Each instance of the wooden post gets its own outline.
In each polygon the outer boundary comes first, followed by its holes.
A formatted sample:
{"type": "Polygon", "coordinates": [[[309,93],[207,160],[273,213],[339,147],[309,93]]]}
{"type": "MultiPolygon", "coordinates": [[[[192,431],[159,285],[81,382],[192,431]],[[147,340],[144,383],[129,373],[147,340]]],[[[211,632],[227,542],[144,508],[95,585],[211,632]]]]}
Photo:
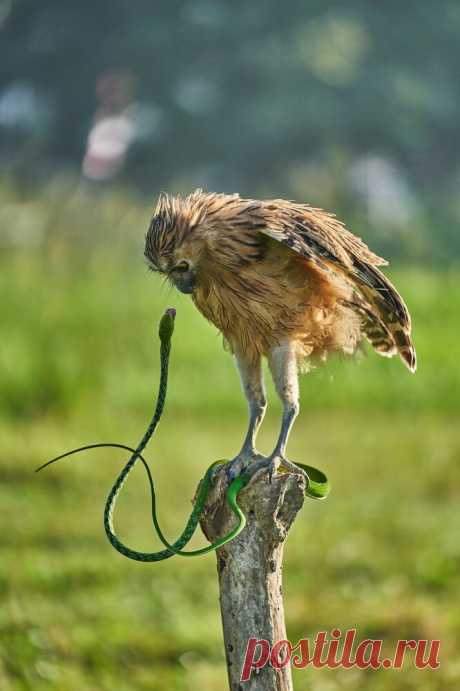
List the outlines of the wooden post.
{"type": "MultiPolygon", "coordinates": [[[[286,637],[282,591],[282,568],[283,548],[287,533],[304,501],[305,481],[302,476],[289,473],[276,474],[269,484],[267,468],[256,472],[249,483],[240,493],[238,502],[247,518],[247,525],[238,537],[217,551],[217,568],[219,580],[222,622],[230,691],[293,691],[290,665],[278,670],[268,664],[262,669],[253,671],[248,682],[240,681],[249,638],[265,639],[269,641],[270,646],[286,637]]],[[[200,522],[207,539],[213,541],[228,533],[235,519],[228,508],[225,499],[227,483],[224,470],[220,470],[200,522]]]]}

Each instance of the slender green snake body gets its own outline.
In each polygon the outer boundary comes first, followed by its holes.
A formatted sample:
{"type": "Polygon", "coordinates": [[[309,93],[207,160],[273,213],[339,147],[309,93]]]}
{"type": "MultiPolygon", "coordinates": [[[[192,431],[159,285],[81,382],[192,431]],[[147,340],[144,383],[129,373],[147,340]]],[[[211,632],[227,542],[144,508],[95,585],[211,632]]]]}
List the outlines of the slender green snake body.
{"type": "MultiPolygon", "coordinates": [[[[142,453],[156,429],[162,415],[166,399],[171,341],[174,328],[175,310],[169,308],[161,319],[159,328],[160,346],[160,361],[161,367],[159,388],[154,413],[145,433],[136,449],[122,444],[108,443],[87,445],[63,454],[40,466],[37,471],[67,456],[85,450],[104,447],[119,448],[130,451],[132,455],[118,476],[108,496],[104,511],[104,526],[107,537],[114,548],[125,557],[142,562],[155,562],[167,559],[175,555],[186,556],[195,556],[205,554],[222,546],[237,536],[245,527],[246,519],[237,502],[238,493],[249,482],[251,475],[244,472],[231,482],[226,492],[227,503],[237,519],[237,524],[228,534],[208,546],[190,551],[183,550],[194,534],[206,501],[212,482],[212,476],[217,466],[227,461],[216,461],[209,466],[199,486],[191,514],[180,537],[172,545],[167,541],[159,525],[156,513],[156,500],[153,480],[150,469],[142,453]],[[151,495],[151,510],[154,527],[165,549],[154,552],[142,552],[131,549],[122,543],[114,532],[113,515],[116,501],[130,473],[138,459],[143,463],[147,474],[151,495]]],[[[329,486],[326,476],[320,471],[310,466],[296,464],[305,472],[307,479],[306,496],[317,499],[325,498],[329,491],[329,486]]]]}

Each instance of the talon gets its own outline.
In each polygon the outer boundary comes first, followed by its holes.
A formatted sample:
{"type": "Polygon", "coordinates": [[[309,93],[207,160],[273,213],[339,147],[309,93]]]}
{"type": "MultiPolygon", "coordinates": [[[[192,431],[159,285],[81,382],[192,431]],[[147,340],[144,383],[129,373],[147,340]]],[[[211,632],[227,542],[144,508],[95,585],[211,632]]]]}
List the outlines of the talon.
{"type": "Polygon", "coordinates": [[[233,467],[226,469],[225,472],[227,480],[228,485],[230,485],[237,476],[237,473],[233,467]]]}
{"type": "Polygon", "coordinates": [[[308,477],[304,470],[298,466],[293,462],[283,457],[281,460],[281,465],[285,470],[294,474],[302,476],[308,479],[308,477]]]}
{"type": "Polygon", "coordinates": [[[246,470],[247,464],[243,462],[239,459],[234,459],[236,460],[230,462],[226,467],[225,471],[228,482],[229,485],[246,470]]]}
{"type": "Polygon", "coordinates": [[[268,460],[268,479],[269,483],[271,483],[275,474],[279,472],[280,468],[284,471],[303,476],[307,477],[306,473],[294,463],[290,461],[283,456],[275,455],[277,456],[271,456],[268,460]]]}
{"type": "Polygon", "coordinates": [[[269,484],[271,484],[273,480],[273,476],[277,473],[279,468],[281,464],[281,460],[283,460],[279,457],[277,456],[269,459],[268,470],[268,480],[269,484]]]}
{"type": "Polygon", "coordinates": [[[265,463],[266,459],[261,454],[254,450],[253,452],[240,454],[226,464],[225,469],[227,479],[229,484],[243,473],[249,471],[251,475],[259,468],[261,463],[265,463]]]}

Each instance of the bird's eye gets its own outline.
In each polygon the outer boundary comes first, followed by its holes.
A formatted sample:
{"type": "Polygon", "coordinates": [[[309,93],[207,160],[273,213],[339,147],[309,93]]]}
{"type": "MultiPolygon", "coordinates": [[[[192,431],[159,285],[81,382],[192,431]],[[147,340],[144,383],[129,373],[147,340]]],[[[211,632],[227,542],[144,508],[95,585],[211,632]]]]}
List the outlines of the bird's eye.
{"type": "Polygon", "coordinates": [[[184,261],[182,261],[175,265],[173,270],[179,272],[184,272],[189,270],[189,266],[188,262],[184,261]]]}

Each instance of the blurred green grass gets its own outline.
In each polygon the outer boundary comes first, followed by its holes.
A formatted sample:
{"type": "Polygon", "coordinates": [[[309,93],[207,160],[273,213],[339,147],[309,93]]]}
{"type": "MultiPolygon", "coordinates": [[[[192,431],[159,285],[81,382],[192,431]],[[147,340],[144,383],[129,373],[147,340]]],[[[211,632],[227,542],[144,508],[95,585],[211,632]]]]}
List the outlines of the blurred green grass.
{"type": "MultiPolygon", "coordinates": [[[[166,307],[173,305],[179,310],[174,345],[169,408],[182,414],[239,414],[245,408],[232,359],[222,353],[220,335],[194,309],[189,298],[179,294],[145,271],[140,257],[138,263],[117,253],[106,255],[100,250],[75,263],[67,257],[44,262],[33,255],[6,255],[2,265],[0,289],[5,297],[2,313],[5,334],[0,359],[0,372],[3,388],[0,410],[6,416],[21,417],[47,414],[74,415],[76,408],[115,406],[142,409],[151,401],[153,384],[158,371],[156,333],[158,319],[166,307]]],[[[424,269],[409,269],[389,272],[407,300],[414,322],[413,333],[418,352],[419,372],[412,378],[398,360],[389,360],[372,355],[345,364],[338,359],[314,370],[302,381],[303,407],[310,410],[352,409],[367,410],[369,406],[392,412],[456,412],[459,406],[460,369],[457,363],[458,317],[460,310],[459,272],[434,273],[424,269]]]]}
{"type": "MultiPolygon", "coordinates": [[[[172,560],[156,565],[141,565],[122,558],[105,541],[101,514],[109,487],[124,459],[118,452],[103,450],[73,459],[35,477],[34,468],[56,453],[86,442],[107,440],[134,443],[141,435],[151,412],[158,374],[157,321],[166,306],[178,307],[168,403],[164,419],[149,452],[158,487],[161,519],[169,536],[174,537],[183,526],[197,480],[212,460],[236,453],[246,427],[246,409],[232,358],[221,349],[221,339],[194,309],[187,297],[173,293],[142,268],[141,245],[119,235],[103,235],[90,218],[95,243],[58,238],[54,232],[45,247],[5,249],[1,257],[2,341],[0,352],[2,457],[0,467],[1,564],[0,579],[0,689],[79,691],[140,689],[182,691],[198,688],[209,691],[226,687],[213,554],[196,560],[172,560]]],[[[402,671],[363,672],[334,670],[296,673],[296,688],[329,691],[352,688],[403,691],[459,688],[460,666],[455,642],[460,637],[459,589],[460,543],[458,539],[460,474],[458,331],[460,302],[459,271],[436,273],[423,268],[401,268],[391,273],[412,311],[420,371],[412,377],[399,362],[370,355],[357,362],[333,361],[302,379],[302,411],[291,438],[290,457],[324,468],[332,481],[332,494],[325,503],[308,502],[290,534],[285,555],[285,601],[289,638],[314,637],[318,630],[357,627],[359,637],[383,637],[389,645],[400,638],[441,638],[441,668],[435,672],[413,670],[408,663],[402,671]]],[[[153,549],[146,482],[139,467],[121,499],[117,523],[121,537],[137,548],[153,549]]],[[[269,451],[278,431],[279,407],[269,386],[271,408],[261,434],[260,450],[269,451]]],[[[126,213],[127,223],[143,214],[126,213]]]]}

